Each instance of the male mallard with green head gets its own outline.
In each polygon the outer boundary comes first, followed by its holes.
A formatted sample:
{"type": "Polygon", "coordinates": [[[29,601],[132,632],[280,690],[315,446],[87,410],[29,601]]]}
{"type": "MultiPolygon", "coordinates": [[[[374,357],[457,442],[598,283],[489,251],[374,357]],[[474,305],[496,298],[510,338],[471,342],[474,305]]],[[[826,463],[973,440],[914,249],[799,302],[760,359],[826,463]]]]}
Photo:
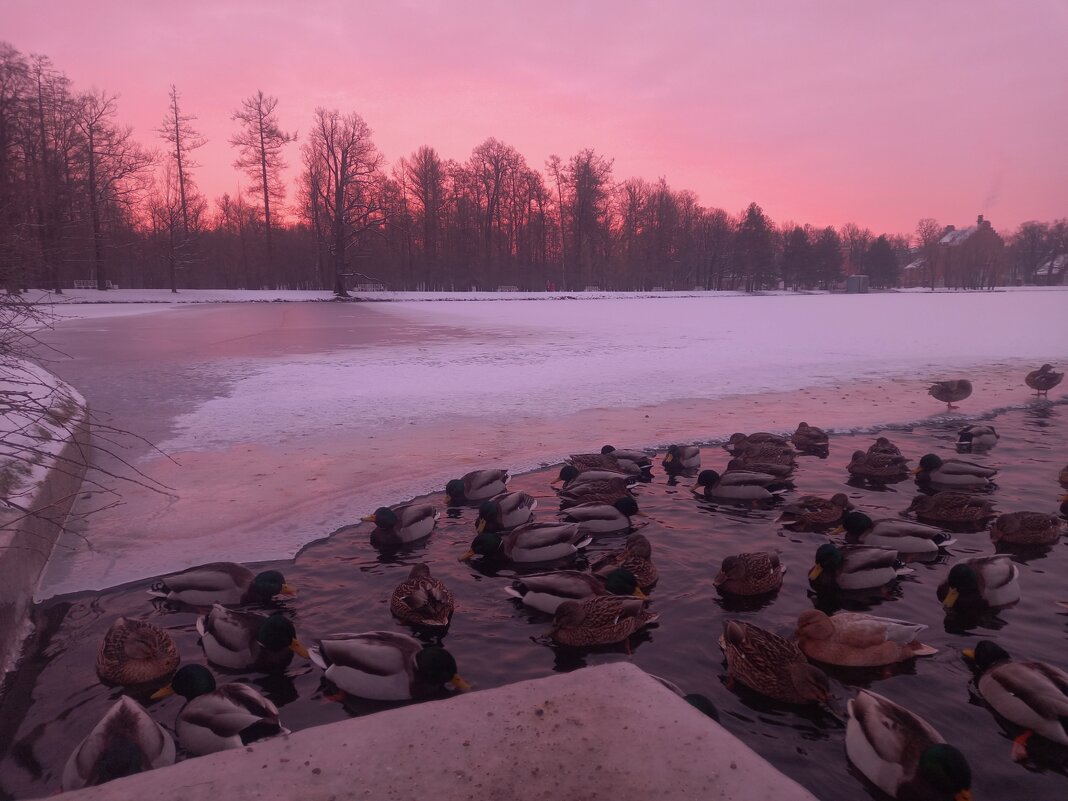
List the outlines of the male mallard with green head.
{"type": "Polygon", "coordinates": [[[475,523],[477,532],[488,531],[502,531],[511,529],[531,521],[537,504],[537,500],[525,492],[507,492],[496,496],[481,503],[475,523]]]}
{"type": "Polygon", "coordinates": [[[363,521],[375,523],[375,527],[370,536],[371,543],[378,547],[399,547],[423,539],[432,533],[440,516],[438,509],[430,504],[404,504],[391,507],[379,507],[373,514],[362,517],[363,521]]]}
{"type": "Polygon", "coordinates": [[[470,548],[459,560],[464,561],[476,555],[507,562],[524,563],[553,561],[572,556],[592,540],[576,523],[564,523],[534,522],[518,527],[509,533],[481,532],[473,539],[470,548]]]}
{"type": "Polygon", "coordinates": [[[529,575],[518,577],[504,591],[510,596],[520,600],[527,606],[547,614],[554,614],[562,603],[569,600],[582,600],[595,595],[635,596],[644,599],[646,595],[639,589],[636,577],[626,569],[618,568],[603,576],[572,570],[529,575]]]}
{"type": "Polygon", "coordinates": [[[914,472],[917,483],[930,485],[946,489],[969,490],[980,490],[989,488],[993,477],[998,473],[997,469],[969,461],[954,459],[943,459],[936,454],[928,453],[923,456],[914,472]]]}
{"type": "Polygon", "coordinates": [[[170,601],[205,607],[216,603],[230,605],[269,602],[275,595],[294,596],[296,591],[285,582],[283,575],[279,571],[270,570],[255,574],[245,566],[230,562],[214,562],[185,570],[160,579],[152,585],[149,594],[170,601]]]}
{"type": "Polygon", "coordinates": [[[901,518],[885,518],[874,520],[862,512],[852,511],[844,515],[841,526],[849,543],[893,548],[900,554],[932,554],[955,543],[954,539],[940,528],[901,518]]]}
{"type": "Polygon", "coordinates": [[[307,659],[307,650],[297,638],[294,626],[288,618],[279,613],[268,616],[247,612],[240,612],[215,604],[208,615],[198,618],[196,625],[207,660],[221,667],[239,670],[254,670],[268,672],[284,670],[292,660],[294,652],[307,659]]]}
{"type": "Polygon", "coordinates": [[[952,566],[946,578],[937,588],[936,595],[946,608],[965,613],[974,613],[1014,603],[1020,599],[1019,570],[1008,554],[963,559],[952,566]]]}
{"type": "Polygon", "coordinates": [[[446,500],[447,506],[459,506],[469,503],[476,503],[493,497],[506,491],[506,486],[510,478],[507,470],[495,469],[484,469],[469,472],[460,478],[450,480],[445,487],[446,500]]]}

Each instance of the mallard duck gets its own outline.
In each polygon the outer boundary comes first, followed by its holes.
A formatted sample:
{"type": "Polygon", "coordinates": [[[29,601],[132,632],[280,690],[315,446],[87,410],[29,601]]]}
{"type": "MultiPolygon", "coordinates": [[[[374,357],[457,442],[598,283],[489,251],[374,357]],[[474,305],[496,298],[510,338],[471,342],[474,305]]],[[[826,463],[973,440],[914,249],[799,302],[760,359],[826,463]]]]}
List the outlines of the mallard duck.
{"type": "Polygon", "coordinates": [[[994,516],[993,503],[983,497],[960,492],[942,491],[933,495],[917,494],[906,511],[915,515],[918,520],[934,524],[961,525],[982,525],[994,516]]]}
{"type": "MultiPolygon", "coordinates": [[[[795,465],[792,461],[785,461],[767,460],[757,457],[751,459],[744,456],[732,458],[726,466],[726,472],[756,472],[774,476],[780,479],[786,479],[794,473],[795,465]]],[[[791,483],[783,481],[784,485],[791,483]]]]}
{"type": "Polygon", "coordinates": [[[781,446],[770,443],[756,443],[743,448],[734,449],[732,456],[743,464],[773,464],[781,466],[796,467],[796,453],[788,447],[781,446]]]}
{"type": "Polygon", "coordinates": [[[965,650],[964,654],[974,661],[981,674],[978,683],[978,689],[984,700],[1002,717],[1026,730],[1013,741],[1012,756],[1018,761],[1027,758],[1026,743],[1034,733],[1063,746],[1068,746],[1068,673],[1058,667],[1039,661],[1014,661],[1004,649],[992,641],[984,640],[977,643],[973,650],[965,650]]]}
{"type": "Polygon", "coordinates": [[[563,601],[556,610],[550,635],[555,641],[563,645],[582,647],[607,645],[623,641],[636,631],[657,621],[659,616],[647,609],[648,602],[639,598],[632,598],[609,595],[595,595],[581,601],[573,600],[563,601]]]}
{"type": "Polygon", "coordinates": [[[612,505],[594,502],[572,506],[558,513],[564,522],[579,524],[580,528],[591,533],[617,533],[629,530],[633,526],[632,516],[645,516],[640,512],[637,502],[633,497],[628,496],[616,500],[612,505]]]}
{"type": "Polygon", "coordinates": [[[526,563],[552,561],[574,555],[592,540],[576,523],[565,523],[535,522],[526,524],[506,533],[484,532],[477,535],[472,542],[469,550],[459,560],[464,561],[476,555],[488,558],[519,563],[526,563]]]}
{"type": "Polygon", "coordinates": [[[707,469],[700,472],[692,491],[698,497],[713,501],[723,501],[737,503],[760,503],[769,504],[775,501],[777,497],[768,487],[781,486],[782,480],[768,474],[746,471],[727,472],[722,475],[715,470],[707,469]]]}
{"type": "Polygon", "coordinates": [[[636,577],[626,569],[618,568],[603,576],[577,571],[561,571],[517,577],[511,586],[504,589],[507,594],[522,601],[525,605],[553,616],[562,602],[573,600],[582,600],[595,595],[635,596],[644,599],[645,595],[638,586],[636,577]]]}
{"type": "Polygon", "coordinates": [[[993,447],[997,443],[999,436],[992,425],[967,425],[958,432],[957,448],[962,451],[985,450],[993,447]]]}
{"type": "Polygon", "coordinates": [[[529,522],[533,519],[534,510],[537,506],[537,500],[525,492],[510,492],[500,494],[481,503],[475,525],[477,532],[488,531],[499,531],[511,529],[529,522]]]}
{"type": "Polygon", "coordinates": [[[391,614],[402,622],[409,625],[431,627],[448,627],[455,605],[453,595],[441,581],[431,576],[428,564],[420,563],[411,568],[408,578],[396,587],[391,596],[390,607],[391,614]]]}
{"type": "Polygon", "coordinates": [[[371,532],[370,540],[373,545],[380,547],[399,547],[423,539],[432,533],[440,516],[438,509],[430,504],[404,504],[391,507],[379,507],[373,514],[363,517],[362,520],[375,523],[375,529],[371,532]]]}
{"type": "Polygon", "coordinates": [[[866,453],[902,457],[903,455],[899,447],[885,436],[879,436],[868,448],[866,453]]]}
{"type": "Polygon", "coordinates": [[[583,454],[573,454],[568,457],[568,463],[581,472],[588,470],[608,470],[634,476],[641,475],[642,467],[636,462],[622,458],[613,453],[585,453],[583,454]]]}
{"type": "Polygon", "coordinates": [[[249,612],[238,612],[215,603],[208,615],[197,618],[197,630],[201,637],[201,643],[208,661],[221,667],[239,670],[255,670],[267,672],[281,670],[288,666],[294,653],[307,658],[307,650],[297,639],[293,623],[281,613],[266,616],[249,612]]]}
{"type": "Polygon", "coordinates": [[[968,398],[972,393],[972,383],[965,379],[936,381],[928,390],[928,394],[938,400],[947,403],[947,410],[957,408],[954,403],[968,398]]]}
{"type": "Polygon", "coordinates": [[[500,494],[506,491],[506,486],[510,478],[507,470],[495,469],[485,469],[469,472],[458,479],[449,480],[445,489],[447,506],[458,506],[468,503],[479,502],[500,494]]]}
{"type": "Polygon", "coordinates": [[[1036,391],[1036,396],[1048,395],[1048,391],[1059,385],[1063,379],[1065,373],[1054,371],[1052,365],[1048,364],[1044,364],[1039,369],[1029,372],[1025,378],[1025,384],[1036,391]]]}
{"type": "Polygon", "coordinates": [[[723,558],[719,571],[713,580],[713,584],[721,594],[746,596],[759,595],[776,591],[781,587],[786,567],[780,563],[779,554],[772,552],[747,552],[723,558]]]}
{"type": "Polygon", "coordinates": [[[699,468],[701,463],[701,455],[699,446],[693,445],[680,445],[674,444],[669,446],[662,463],[666,471],[675,473],[699,468]]]}
{"type": "Polygon", "coordinates": [[[931,799],[935,801],[971,801],[971,771],[966,759],[958,749],[945,743],[944,738],[924,719],[884,697],[868,690],[860,690],[856,698],[849,700],[847,706],[846,749],[848,758],[865,777],[891,797],[905,799],[931,799]]]}
{"type": "MultiPolygon", "coordinates": [[[[1062,487],[1068,489],[1068,465],[1059,472],[1058,480],[1062,487]]],[[[1064,500],[1068,500],[1067,496],[1064,500]]]]}
{"type": "Polygon", "coordinates": [[[557,478],[550,482],[551,487],[562,483],[562,489],[567,490],[581,483],[609,480],[617,482],[621,481],[628,487],[638,482],[634,476],[614,470],[600,469],[590,469],[582,470],[570,464],[565,464],[561,469],[557,478]]]}
{"type": "Polygon", "coordinates": [[[1021,598],[1021,590],[1018,582],[1019,570],[1008,555],[994,555],[964,559],[954,564],[945,580],[941,582],[936,591],[937,596],[946,608],[967,613],[982,611],[990,607],[1001,607],[1015,602],[1021,598]]]}
{"type": "Polygon", "coordinates": [[[861,545],[838,546],[827,542],[817,549],[814,566],[808,573],[810,582],[819,589],[836,590],[865,590],[883,586],[899,576],[909,574],[914,571],[899,566],[896,549],[861,545]]]}
{"type": "Polygon", "coordinates": [[[594,561],[591,565],[591,571],[595,574],[604,577],[617,568],[624,568],[634,575],[641,589],[647,593],[655,585],[659,577],[658,571],[652,560],[650,540],[644,535],[639,533],[633,533],[627,536],[622,550],[611,552],[594,561]]]}
{"type": "Polygon", "coordinates": [[[794,447],[801,451],[822,453],[826,453],[829,449],[829,436],[823,429],[809,425],[805,422],[800,422],[790,439],[794,447]]]}
{"type": "Polygon", "coordinates": [[[248,684],[233,682],[218,687],[212,673],[202,665],[190,664],[179,669],[168,686],[152,695],[152,699],[157,699],[176,694],[186,698],[187,702],[176,719],[175,730],[180,746],[189,754],[200,755],[241,747],[253,742],[290,732],[280,725],[277,706],[248,684]]]}
{"type": "Polygon", "coordinates": [[[295,590],[287,584],[280,571],[270,570],[255,574],[245,566],[230,562],[215,562],[188,569],[156,581],[148,592],[154,596],[195,606],[209,606],[216,603],[225,604],[242,604],[267,602],[277,595],[294,596],[295,590]]]}
{"type": "Polygon", "coordinates": [[[615,456],[618,459],[630,461],[639,465],[639,467],[646,471],[650,470],[653,465],[652,457],[643,451],[632,449],[618,449],[611,445],[604,445],[601,449],[601,453],[615,456]]]}
{"type": "Polygon", "coordinates": [[[1021,545],[1051,545],[1059,540],[1064,530],[1064,521],[1056,516],[1037,512],[1021,511],[1003,514],[996,518],[991,525],[990,532],[992,542],[1002,542],[1021,545]]]}
{"type": "Polygon", "coordinates": [[[598,503],[613,504],[618,500],[631,495],[629,481],[621,478],[607,478],[573,483],[560,491],[558,495],[561,509],[566,509],[583,503],[598,503]]]}
{"type": "Polygon", "coordinates": [[[167,678],[177,669],[180,659],[176,643],[167,631],[147,621],[119,616],[105,634],[97,655],[96,670],[102,681],[118,685],[135,685],[159,682],[167,678]]]}
{"type": "Polygon", "coordinates": [[[408,635],[389,631],[373,631],[359,634],[338,634],[319,640],[309,651],[311,661],[323,670],[326,677],[341,690],[353,696],[375,700],[392,701],[431,697],[447,691],[465,690],[471,687],[459,676],[455,658],[442,647],[426,647],[418,640],[408,635]]]}
{"type": "Polygon", "coordinates": [[[101,784],[114,779],[173,764],[176,756],[176,747],[171,735],[152,719],[145,709],[129,696],[123,696],[109,709],[88,735],[76,747],[66,763],[61,780],[61,790],[68,791],[101,784]]]}
{"type": "Polygon", "coordinates": [[[854,508],[846,493],[837,493],[829,499],[820,496],[806,495],[800,497],[783,507],[778,521],[786,528],[796,531],[820,531],[837,525],[847,511],[854,508]]]}
{"type": "Polygon", "coordinates": [[[894,548],[900,554],[932,554],[955,543],[954,539],[947,533],[936,527],[899,518],[888,518],[873,520],[867,515],[861,512],[851,511],[844,515],[841,523],[849,544],[859,544],[894,548]]]}
{"type": "Polygon", "coordinates": [[[730,452],[736,454],[752,447],[771,446],[778,450],[790,450],[790,442],[788,437],[767,432],[756,432],[748,435],[738,432],[731,435],[723,447],[730,452]]]}
{"type": "Polygon", "coordinates": [[[907,478],[908,472],[907,460],[902,457],[879,451],[878,452],[855,450],[846,469],[854,478],[876,484],[893,483],[907,478]]]}
{"type": "Polygon", "coordinates": [[[991,478],[997,474],[997,469],[964,460],[952,459],[943,459],[937,455],[929,453],[923,456],[914,472],[917,482],[930,484],[953,489],[985,489],[991,486],[991,478]]]}
{"type": "Polygon", "coordinates": [[[926,629],[927,625],[851,612],[838,612],[831,617],[817,609],[803,611],[799,617],[795,634],[799,648],[812,660],[847,667],[870,667],[886,665],[937,653],[937,649],[921,643],[917,639],[920,632],[926,629]]]}
{"type": "Polygon", "coordinates": [[[809,663],[795,644],[778,635],[742,620],[724,620],[724,634],[718,640],[725,654],[730,677],[757,692],[776,700],[796,704],[827,701],[830,696],[829,682],[824,672],[809,663]]]}

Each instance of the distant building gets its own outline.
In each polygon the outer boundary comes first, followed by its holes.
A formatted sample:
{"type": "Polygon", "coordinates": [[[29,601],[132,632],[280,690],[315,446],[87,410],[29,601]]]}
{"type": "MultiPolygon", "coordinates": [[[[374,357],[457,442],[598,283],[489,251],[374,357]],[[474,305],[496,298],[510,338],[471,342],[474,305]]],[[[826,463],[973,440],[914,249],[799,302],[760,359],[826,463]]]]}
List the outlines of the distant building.
{"type": "Polygon", "coordinates": [[[979,215],[975,225],[959,230],[952,226],[948,226],[939,242],[931,275],[935,286],[955,288],[978,288],[995,286],[1000,279],[1003,263],[1004,242],[983,215],[979,215]]]}
{"type": "Polygon", "coordinates": [[[905,287],[913,287],[926,286],[930,285],[928,258],[925,256],[919,256],[904,267],[902,273],[902,285],[905,287]]]}
{"type": "Polygon", "coordinates": [[[1037,285],[1057,285],[1068,284],[1068,253],[1062,253],[1043,262],[1035,269],[1034,280],[1037,285]]]}

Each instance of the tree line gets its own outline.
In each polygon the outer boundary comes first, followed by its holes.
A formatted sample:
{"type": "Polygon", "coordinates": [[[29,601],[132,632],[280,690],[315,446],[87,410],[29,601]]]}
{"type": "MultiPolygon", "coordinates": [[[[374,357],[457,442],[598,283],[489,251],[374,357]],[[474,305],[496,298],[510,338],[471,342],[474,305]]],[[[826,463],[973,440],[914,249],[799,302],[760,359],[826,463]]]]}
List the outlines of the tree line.
{"type": "MultiPolygon", "coordinates": [[[[589,148],[533,166],[512,146],[491,137],[476,146],[465,161],[445,159],[429,144],[389,164],[375,144],[370,127],[357,112],[319,108],[302,137],[281,128],[277,98],[260,91],[236,102],[232,113],[234,166],[247,188],[209,201],[198,188],[196,152],[206,142],[176,86],[169,87],[153,149],[138,141],[120,120],[117,95],[101,91],[78,91],[46,56],[24,54],[0,42],[0,276],[10,292],[33,285],[60,291],[76,280],[92,280],[96,287],[331,289],[341,296],[354,285],[379,284],[394,290],[540,289],[579,290],[594,286],[606,290],[832,288],[847,274],[866,273],[876,288],[899,285],[903,267],[922,253],[933,253],[944,227],[926,217],[910,235],[874,232],[850,223],[837,228],[773,222],[755,202],[736,214],[701,205],[693,192],[671,188],[666,181],[616,177],[612,159],[589,148]],[[289,187],[282,179],[292,159],[299,163],[299,178],[289,187]]],[[[1016,282],[1030,281],[1043,258],[1068,250],[1068,220],[1027,222],[1006,240],[1004,278],[1016,282]]]]}

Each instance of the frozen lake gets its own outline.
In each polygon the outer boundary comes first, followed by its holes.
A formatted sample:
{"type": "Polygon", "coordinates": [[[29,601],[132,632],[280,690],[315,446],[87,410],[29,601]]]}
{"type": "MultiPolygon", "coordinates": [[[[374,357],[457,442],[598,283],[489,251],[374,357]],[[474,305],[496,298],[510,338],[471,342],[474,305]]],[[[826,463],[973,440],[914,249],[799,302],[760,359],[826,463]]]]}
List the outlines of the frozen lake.
{"type": "Polygon", "coordinates": [[[168,489],[162,493],[122,484],[120,501],[89,486],[77,505],[76,535],[64,538],[42,582],[40,596],[112,585],[214,559],[261,560],[281,557],[383,505],[442,488],[448,479],[482,466],[526,470],[609,442],[620,447],[658,446],[673,442],[709,442],[738,430],[792,430],[800,418],[835,431],[922,420],[945,413],[924,391],[927,380],[969,376],[977,388],[960,412],[961,419],[1030,402],[1021,375],[1041,362],[1068,363],[1068,295],[1060,291],[1033,292],[581,299],[537,301],[144,305],[109,304],[64,309],[74,315],[41,337],[71,359],[54,357],[47,366],[84,393],[101,422],[142,435],[164,452],[124,439],[121,456],[168,489]]]}

